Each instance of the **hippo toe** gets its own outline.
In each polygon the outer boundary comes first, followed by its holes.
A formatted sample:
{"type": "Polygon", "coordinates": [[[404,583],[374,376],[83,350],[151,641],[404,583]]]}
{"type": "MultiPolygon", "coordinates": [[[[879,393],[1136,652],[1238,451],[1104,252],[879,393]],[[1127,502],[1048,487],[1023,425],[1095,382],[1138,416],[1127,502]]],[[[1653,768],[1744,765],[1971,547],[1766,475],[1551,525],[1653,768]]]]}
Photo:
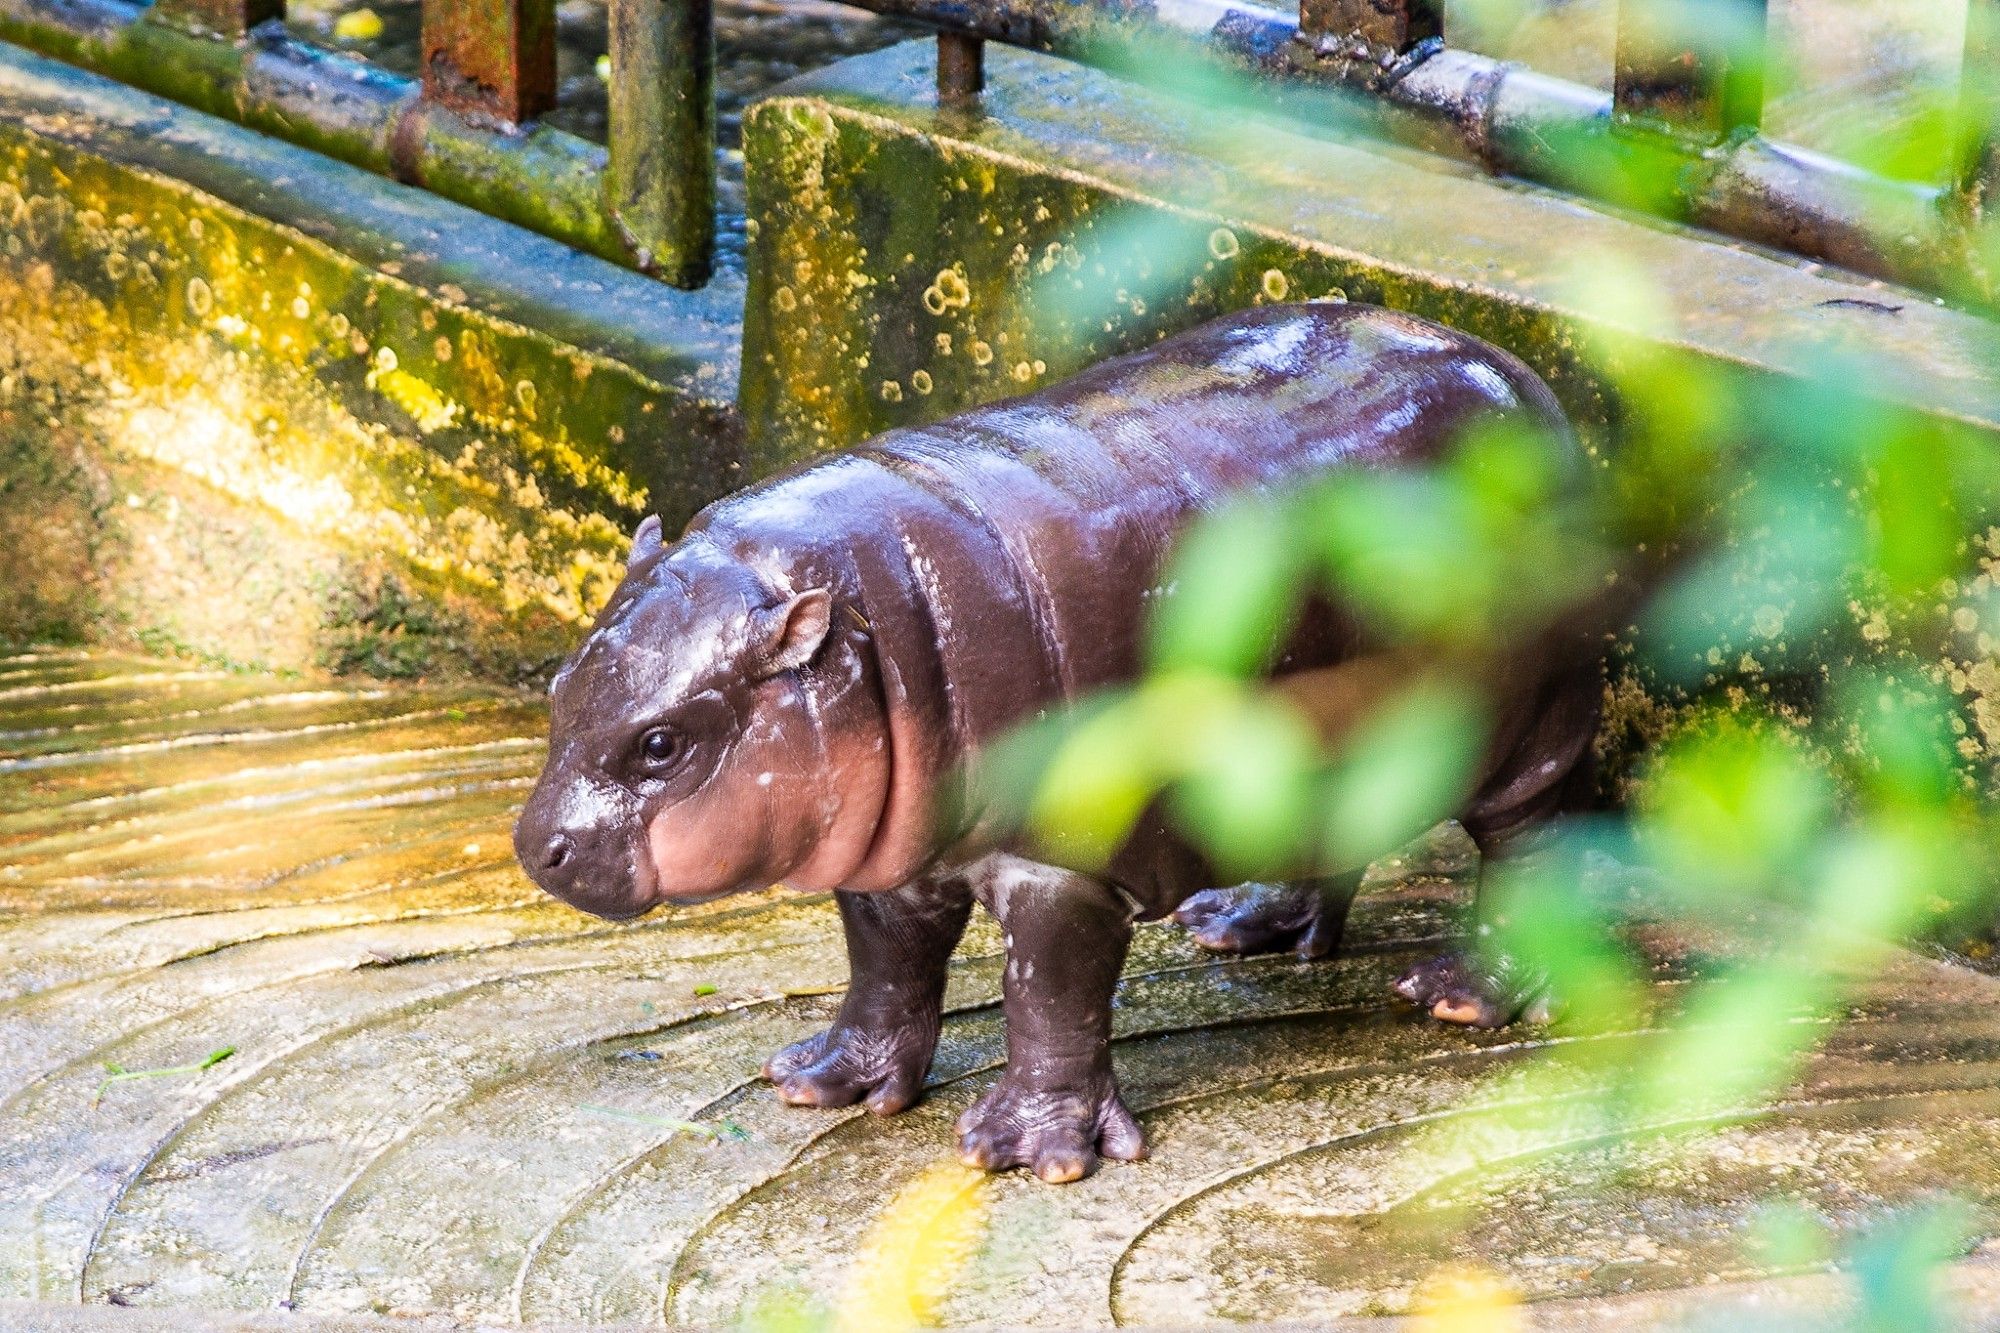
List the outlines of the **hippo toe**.
{"type": "Polygon", "coordinates": [[[861,1102],[874,1114],[891,1115],[908,1108],[920,1099],[935,1039],[919,1032],[902,1030],[872,1031],[837,1024],[833,1028],[780,1050],[764,1065],[763,1076],[775,1085],[780,1099],[795,1106],[842,1107],[861,1102]]]}
{"type": "Polygon", "coordinates": [[[1148,1152],[1144,1133],[1112,1084],[1083,1090],[1044,1090],[1005,1077],[959,1118],[960,1159],[965,1165],[996,1172],[1023,1167],[1046,1183],[1067,1183],[1093,1174],[1101,1158],[1126,1161],[1144,1160],[1148,1152]]]}
{"type": "Polygon", "coordinates": [[[1296,883],[1252,883],[1202,891],[1187,899],[1173,915],[1175,921],[1188,928],[1195,943],[1210,951],[1245,955],[1291,952],[1304,959],[1327,958],[1339,944],[1352,898],[1351,890],[1329,887],[1316,880],[1296,883]]]}
{"type": "Polygon", "coordinates": [[[1466,954],[1458,953],[1436,958],[1410,969],[1392,985],[1393,993],[1442,1022],[1479,1029],[1497,1029],[1521,1021],[1533,1024],[1547,1023],[1555,1016],[1556,1004],[1544,978],[1513,967],[1494,968],[1476,964],[1466,954]]]}

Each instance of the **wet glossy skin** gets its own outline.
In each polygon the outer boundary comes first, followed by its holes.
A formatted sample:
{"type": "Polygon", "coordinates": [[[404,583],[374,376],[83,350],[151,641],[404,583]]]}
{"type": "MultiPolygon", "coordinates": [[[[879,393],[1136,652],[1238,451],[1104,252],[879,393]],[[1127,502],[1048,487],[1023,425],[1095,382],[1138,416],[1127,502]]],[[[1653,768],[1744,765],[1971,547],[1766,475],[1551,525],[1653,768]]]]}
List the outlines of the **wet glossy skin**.
{"type": "MultiPolygon", "coordinates": [[[[1215,947],[1331,949],[1354,879],[1239,891],[1219,902],[1210,868],[1160,819],[1148,818],[1101,876],[1034,860],[976,807],[948,815],[942,793],[976,785],[983,747],[1015,724],[1135,673],[1142,630],[1174,538],[1193,519],[1243,490],[1282,487],[1338,469],[1413,466],[1436,456],[1473,419],[1520,414],[1570,439],[1548,389],[1508,355],[1443,327],[1368,306],[1321,304],[1249,310],[1092,369],[1060,386],[921,428],[895,431],[711,505],[670,549],[642,527],[625,580],[553,690],[551,757],[516,831],[522,864],[551,893],[606,916],[769,885],[840,890],[854,983],[833,1030],[776,1055],[766,1070],[787,1100],[898,1110],[917,1097],[936,1037],[946,961],[976,897],[1007,931],[1008,1072],[961,1124],[964,1159],[1062,1181],[1087,1173],[1100,1156],[1139,1157],[1145,1140],[1118,1098],[1109,1058],[1110,999],[1133,919],[1176,909],[1215,947]]],[[[1463,816],[1474,837],[1492,848],[1556,808],[1575,785],[1596,720],[1596,665],[1572,646],[1524,651],[1495,673],[1504,720],[1487,783],[1463,816]]],[[[1371,651],[1354,621],[1329,611],[1287,644],[1279,675],[1338,669],[1371,651]]],[[[1410,994],[1447,1019],[1504,1019],[1463,968],[1410,994]]]]}

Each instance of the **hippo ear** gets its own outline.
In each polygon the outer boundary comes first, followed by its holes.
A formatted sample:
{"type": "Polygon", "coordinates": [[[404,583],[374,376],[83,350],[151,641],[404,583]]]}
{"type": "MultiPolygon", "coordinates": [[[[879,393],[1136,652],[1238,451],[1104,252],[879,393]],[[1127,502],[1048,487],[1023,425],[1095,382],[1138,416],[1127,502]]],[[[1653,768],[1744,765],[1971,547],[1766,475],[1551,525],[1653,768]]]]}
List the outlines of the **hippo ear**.
{"type": "Polygon", "coordinates": [[[650,515],[644,519],[635,531],[627,563],[632,566],[659,552],[663,545],[661,519],[656,515],[650,515]]]}
{"type": "Polygon", "coordinates": [[[751,655],[753,670],[760,679],[804,666],[818,651],[831,628],[832,596],[824,589],[807,589],[780,604],[755,613],[751,625],[751,655]]]}

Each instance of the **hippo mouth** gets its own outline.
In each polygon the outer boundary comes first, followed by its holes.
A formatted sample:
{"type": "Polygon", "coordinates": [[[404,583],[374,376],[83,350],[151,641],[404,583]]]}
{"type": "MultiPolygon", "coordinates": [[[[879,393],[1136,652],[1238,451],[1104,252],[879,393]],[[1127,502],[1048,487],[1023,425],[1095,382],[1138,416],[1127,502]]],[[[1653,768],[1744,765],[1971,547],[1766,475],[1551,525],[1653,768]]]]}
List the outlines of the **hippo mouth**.
{"type": "Polygon", "coordinates": [[[665,901],[676,900],[662,892],[656,871],[643,840],[627,840],[624,856],[604,856],[604,849],[593,849],[589,840],[567,832],[542,841],[528,832],[532,825],[524,818],[516,827],[516,856],[532,881],[547,894],[579,910],[607,921],[622,922],[638,919],[665,901]]]}

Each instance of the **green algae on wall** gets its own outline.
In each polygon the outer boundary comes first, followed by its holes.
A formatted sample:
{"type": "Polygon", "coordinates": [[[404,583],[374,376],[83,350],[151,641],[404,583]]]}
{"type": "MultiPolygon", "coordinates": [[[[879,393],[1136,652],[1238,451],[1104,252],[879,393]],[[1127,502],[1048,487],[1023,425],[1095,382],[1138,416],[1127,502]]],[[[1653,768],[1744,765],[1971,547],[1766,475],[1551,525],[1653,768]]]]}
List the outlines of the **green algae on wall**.
{"type": "Polygon", "coordinates": [[[761,468],[1060,381],[1085,367],[1233,309],[1287,300],[1350,299],[1418,308],[1527,351],[1539,370],[1568,389],[1573,409],[1602,418],[1601,391],[1580,372],[1563,326],[1540,311],[1505,303],[1461,301],[1448,292],[1417,300],[1400,277],[1265,224],[1140,196],[1118,182],[1090,179],[1024,153],[1004,136],[954,138],[949,118],[934,126],[921,106],[909,119],[876,114],[808,96],[781,96],[753,107],[744,124],[751,194],[751,282],[746,329],[743,403],[761,468]]]}
{"type": "Polygon", "coordinates": [[[324,665],[373,670],[531,671],[571,643],[618,578],[629,528],[648,511],[676,524],[733,482],[737,449],[725,290],[680,322],[616,319],[665,289],[408,191],[55,66],[0,58],[0,103],[24,113],[0,124],[0,417],[10,454],[37,482],[0,489],[1,526],[39,548],[35,594],[10,597],[0,636],[106,635],[216,659],[286,667],[324,665]],[[689,329],[684,346],[657,335],[689,329]]]}
{"type": "Polygon", "coordinates": [[[1304,137],[1238,111],[1170,97],[1076,65],[1015,50],[989,50],[987,90],[974,114],[935,104],[930,47],[915,43],[849,60],[794,81],[749,109],[744,126],[751,236],[742,401],[763,468],[1035,387],[1228,310],[1271,300],[1342,299],[1376,302],[1443,321],[1505,346],[1545,377],[1589,438],[1605,441],[1618,423],[1605,335],[1755,375],[1801,376],[1843,355],[1867,361],[1884,399],[2000,437],[2000,329],[1906,292],[1858,300],[1883,285],[1711,237],[1593,209],[1544,189],[1488,179],[1453,164],[1304,137]],[[1619,306],[1617,275],[1636,272],[1677,299],[1679,322],[1662,328],[1619,306]]]}

